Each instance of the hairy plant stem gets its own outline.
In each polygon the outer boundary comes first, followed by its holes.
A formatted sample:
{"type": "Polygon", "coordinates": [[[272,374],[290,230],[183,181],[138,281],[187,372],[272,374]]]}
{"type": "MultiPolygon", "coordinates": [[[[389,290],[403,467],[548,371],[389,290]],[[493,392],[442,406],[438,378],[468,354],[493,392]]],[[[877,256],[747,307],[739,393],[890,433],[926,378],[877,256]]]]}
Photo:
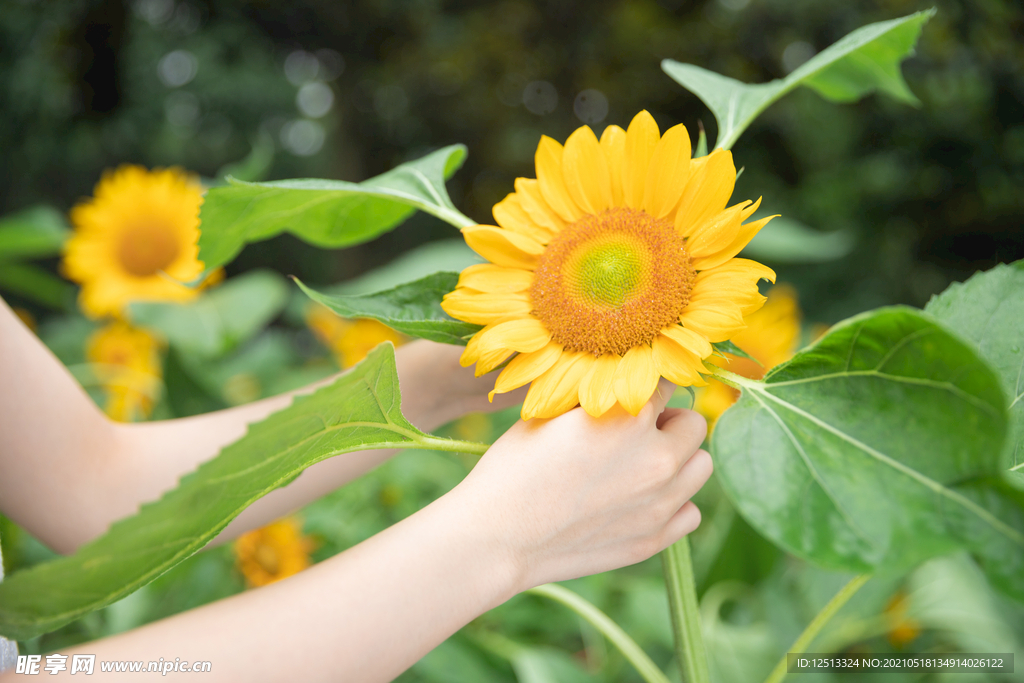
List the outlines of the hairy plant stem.
{"type": "Polygon", "coordinates": [[[706,654],[700,625],[698,601],[688,538],[685,537],[662,552],[663,565],[674,636],[676,654],[679,661],[685,683],[709,683],[710,679],[706,654]]]}
{"type": "Polygon", "coordinates": [[[623,654],[647,683],[670,683],[668,678],[647,655],[639,645],[614,621],[598,608],[577,594],[557,584],[544,584],[531,589],[526,592],[553,600],[571,609],[597,629],[601,633],[623,654]]]}
{"type": "Polygon", "coordinates": [[[805,652],[824,626],[872,576],[864,574],[854,577],[842,588],[837,593],[819,612],[782,657],[764,683],[778,683],[784,679],[788,672],[788,654],[799,654],[805,652]]]}

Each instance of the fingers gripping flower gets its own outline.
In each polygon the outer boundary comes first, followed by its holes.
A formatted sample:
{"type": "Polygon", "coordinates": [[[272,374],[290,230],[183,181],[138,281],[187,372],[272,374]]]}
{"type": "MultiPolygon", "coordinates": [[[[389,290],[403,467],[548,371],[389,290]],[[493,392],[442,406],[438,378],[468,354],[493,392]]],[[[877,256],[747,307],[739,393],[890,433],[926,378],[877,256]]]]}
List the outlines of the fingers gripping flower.
{"type": "Polygon", "coordinates": [[[195,297],[198,291],[181,283],[194,280],[203,272],[203,263],[198,260],[199,208],[202,201],[201,188],[195,178],[175,169],[149,171],[139,166],[126,165],[104,175],[96,187],[94,197],[74,207],[70,215],[76,231],[67,244],[63,269],[69,278],[81,284],[80,305],[89,317],[120,316],[126,304],[135,300],[186,301],[195,297]]]}
{"type": "Polygon", "coordinates": [[[729,150],[716,150],[706,157],[692,160],[689,135],[681,124],[662,135],[646,110],[634,118],[627,131],[609,125],[599,141],[588,126],[576,130],[563,145],[543,136],[536,154],[537,179],[516,179],[515,191],[493,208],[498,226],[471,226],[462,231],[469,246],[489,261],[463,270],[457,289],[446,296],[441,306],[455,318],[486,326],[470,340],[462,357],[463,366],[475,364],[478,376],[491,371],[516,354],[499,376],[492,396],[532,383],[523,407],[522,418],[558,416],[579,404],[591,415],[600,417],[617,403],[635,416],[651,397],[661,376],[679,385],[704,385],[702,360],[712,354],[711,343],[727,340],[744,328],[743,317],[760,308],[766,299],[757,290],[758,279],[775,280],[774,271],[758,263],[734,257],[770,218],[745,223],[761,200],[725,207],[734,189],[736,173],[729,150]]]}

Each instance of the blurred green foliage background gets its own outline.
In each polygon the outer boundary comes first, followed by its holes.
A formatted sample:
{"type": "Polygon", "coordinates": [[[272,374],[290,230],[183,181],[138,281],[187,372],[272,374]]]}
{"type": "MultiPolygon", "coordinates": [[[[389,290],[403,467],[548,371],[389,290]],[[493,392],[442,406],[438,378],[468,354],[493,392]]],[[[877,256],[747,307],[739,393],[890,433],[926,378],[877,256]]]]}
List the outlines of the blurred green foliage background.
{"type": "MultiPolygon", "coordinates": [[[[396,0],[261,2],[170,0],[5,0],[0,21],[0,215],[45,202],[64,210],[91,193],[103,170],[129,161],[150,167],[178,165],[215,180],[227,172],[253,179],[316,177],[362,180],[447,143],[465,142],[471,155],[448,186],[456,206],[483,223],[519,176],[533,177],[533,154],[541,133],[562,140],[579,125],[626,124],[639,109],[649,109],[664,129],[682,121],[695,137],[701,122],[715,140],[714,120],[700,101],[661,73],[661,58],[690,62],[751,83],[780,77],[857,26],[932,6],[918,1],[708,0],[566,0],[481,3],[396,0]]],[[[802,88],[768,110],[733,148],[737,165],[745,167],[735,197],[764,197],[764,207],[826,233],[854,234],[857,246],[841,261],[773,264],[782,280],[797,286],[807,321],[827,323],[890,302],[921,305],[949,283],[998,263],[1024,258],[1024,9],[1014,2],[943,0],[903,71],[923,107],[917,110],[876,96],[850,106],[835,106],[802,88]]],[[[747,526],[712,483],[700,495],[706,521],[693,540],[713,670],[720,681],[759,680],[813,615],[848,577],[821,572],[782,554],[747,526]]],[[[868,585],[826,632],[822,647],[891,650],[896,626],[914,625],[911,650],[1011,651],[1020,646],[1024,611],[993,595],[970,560],[956,556],[931,562],[907,577],[882,577],[868,585]],[[903,595],[910,612],[894,618],[893,597],[903,595]]],[[[534,597],[520,597],[479,619],[404,676],[408,681],[637,681],[621,657],[569,612],[534,597]],[[514,648],[523,646],[554,678],[527,678],[531,660],[514,648]]],[[[164,394],[153,418],[180,416],[211,410],[303,385],[337,369],[317,344],[293,302],[272,327],[213,358],[198,360],[172,348],[164,360],[164,394]],[[238,392],[238,377],[255,378],[238,392]]],[[[439,453],[403,453],[382,469],[304,510],[305,530],[318,540],[317,560],[339,552],[414,511],[460,481],[473,461],[439,453]]],[[[135,626],[244,589],[228,548],[200,554],[128,599],[24,646],[24,651],[45,652],[135,626]]],[[[335,252],[317,250],[288,235],[250,246],[228,268],[229,276],[264,267],[320,285],[348,280],[426,242],[455,237],[451,227],[421,214],[373,243],[335,252]]],[[[573,587],[619,620],[661,666],[671,658],[671,635],[657,558],[641,565],[571,583],[573,587]]],[[[8,303],[29,308],[41,322],[40,335],[69,367],[83,366],[83,342],[94,326],[80,317],[48,309],[6,290],[8,303]]],[[[50,552],[4,520],[4,557],[8,570],[45,560],[50,552]]],[[[464,421],[447,428],[463,439],[496,439],[515,414],[464,421]]],[[[56,273],[57,258],[42,263],[56,273]]]]}
{"type": "MultiPolygon", "coordinates": [[[[454,201],[464,212],[484,223],[517,176],[533,176],[532,156],[541,133],[563,140],[580,123],[625,125],[640,108],[651,110],[663,128],[683,121],[695,136],[700,121],[714,140],[714,121],[700,101],[676,85],[658,69],[661,58],[690,62],[751,83],[781,76],[859,25],[906,14],[931,5],[920,1],[854,2],[767,0],[619,0],[486,3],[407,1],[253,3],[180,1],[10,0],[0,19],[0,213],[45,201],[65,209],[90,192],[103,169],[126,161],[151,166],[179,165],[212,178],[249,153],[253,143],[269,163],[264,178],[321,177],[360,180],[447,143],[466,142],[471,156],[450,185],[454,201]]],[[[798,283],[809,318],[829,322],[887,302],[920,305],[951,281],[1024,254],[1020,220],[1024,214],[1024,12],[1018,3],[985,0],[980,2],[943,1],[922,35],[917,56],[903,65],[908,82],[924,105],[918,110],[874,96],[847,108],[830,105],[811,92],[798,91],[767,111],[734,148],[738,166],[746,166],[735,197],[765,196],[765,207],[823,231],[850,229],[860,238],[854,255],[837,264],[785,268],[781,278],[798,283]]],[[[230,270],[236,273],[262,264],[317,284],[347,279],[417,244],[451,234],[449,227],[422,216],[370,245],[333,253],[320,252],[288,236],[248,248],[230,270]]]]}

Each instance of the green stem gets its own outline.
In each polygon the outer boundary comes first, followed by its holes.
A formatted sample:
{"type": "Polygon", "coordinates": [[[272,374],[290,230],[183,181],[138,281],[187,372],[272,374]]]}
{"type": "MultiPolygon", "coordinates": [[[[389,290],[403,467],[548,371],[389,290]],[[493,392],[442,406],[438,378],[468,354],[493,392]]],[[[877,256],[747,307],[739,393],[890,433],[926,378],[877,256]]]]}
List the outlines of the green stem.
{"type": "Polygon", "coordinates": [[[487,451],[490,445],[476,442],[456,440],[429,435],[421,436],[409,433],[417,443],[417,446],[425,449],[469,454],[482,455],[487,451]]]}
{"type": "Polygon", "coordinates": [[[673,628],[676,654],[686,683],[709,683],[710,679],[706,654],[703,641],[699,616],[699,607],[688,539],[685,537],[662,552],[663,566],[673,628]]]}
{"type": "Polygon", "coordinates": [[[800,654],[805,652],[824,626],[871,577],[867,573],[853,578],[830,600],[814,618],[780,660],[772,672],[765,681],[765,683],[778,683],[784,679],[788,672],[788,654],[800,654]]]}
{"type": "Polygon", "coordinates": [[[764,383],[759,380],[752,380],[719,367],[708,364],[704,366],[709,369],[716,379],[731,387],[739,390],[754,385],[763,385],[764,383]]]}
{"type": "Polygon", "coordinates": [[[615,622],[598,608],[577,594],[557,584],[545,584],[531,589],[525,592],[551,599],[571,609],[601,632],[612,644],[616,646],[647,683],[670,683],[668,678],[629,635],[615,622]]]}

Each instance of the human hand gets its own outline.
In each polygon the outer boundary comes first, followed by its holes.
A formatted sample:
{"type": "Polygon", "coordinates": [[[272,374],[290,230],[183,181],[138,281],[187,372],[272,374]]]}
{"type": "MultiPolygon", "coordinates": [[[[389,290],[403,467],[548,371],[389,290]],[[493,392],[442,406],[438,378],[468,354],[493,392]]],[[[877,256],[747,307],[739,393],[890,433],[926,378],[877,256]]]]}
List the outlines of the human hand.
{"type": "Polygon", "coordinates": [[[663,379],[656,394],[635,418],[618,408],[598,419],[577,408],[555,419],[520,421],[491,447],[467,478],[451,493],[470,509],[473,523],[492,525],[507,542],[508,561],[514,564],[518,591],[547,582],[579,577],[639,562],[666,548],[699,526],[700,512],[689,500],[708,479],[714,469],[709,453],[698,449],[706,434],[705,418],[690,410],[664,408],[675,387],[663,379]]]}
{"type": "Polygon", "coordinates": [[[420,428],[429,431],[469,412],[491,412],[522,403],[528,387],[496,396],[492,404],[486,395],[493,389],[497,370],[481,377],[476,377],[472,368],[461,367],[459,360],[464,348],[425,340],[417,340],[398,348],[396,356],[403,400],[403,413],[420,428]]]}

